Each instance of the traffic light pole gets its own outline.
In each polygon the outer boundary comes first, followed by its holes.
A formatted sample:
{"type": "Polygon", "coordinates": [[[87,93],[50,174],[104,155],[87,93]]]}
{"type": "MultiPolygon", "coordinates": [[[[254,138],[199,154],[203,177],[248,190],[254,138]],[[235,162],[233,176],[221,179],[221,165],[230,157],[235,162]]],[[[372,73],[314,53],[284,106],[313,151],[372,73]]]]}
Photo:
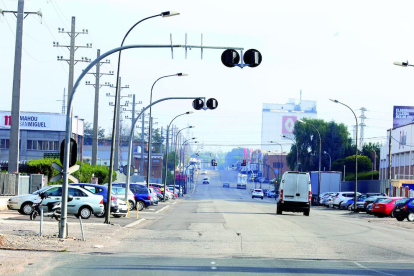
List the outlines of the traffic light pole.
{"type": "MultiPolygon", "coordinates": [[[[123,50],[139,48],[156,48],[163,49],[183,48],[216,49],[227,50],[229,49],[243,51],[245,48],[237,47],[223,47],[209,46],[187,45],[182,45],[178,44],[174,45],[170,44],[171,45],[128,45],[115,48],[110,50],[98,57],[87,66],[82,72],[75,83],[71,93],[69,93],[68,108],[67,106],[66,120],[64,150],[64,161],[62,173],[63,175],[63,185],[62,189],[67,189],[68,187],[69,163],[70,137],[72,119],[70,110],[72,110],[74,96],[79,85],[81,81],[90,70],[99,62],[103,59],[114,53],[119,52],[123,50]]],[[[67,206],[67,198],[62,197],[62,206],[61,221],[59,235],[60,238],[66,238],[67,206]]],[[[112,168],[110,168],[109,182],[112,182],[112,168]]],[[[129,153],[128,160],[130,160],[131,156],[129,153]]],[[[130,166],[128,166],[128,170],[130,170],[130,166]]],[[[197,98],[190,98],[193,99],[199,99],[197,98]]],[[[113,148],[113,142],[111,146],[113,148]]],[[[127,177],[130,173],[129,171],[127,177]]],[[[109,200],[110,203],[110,197],[109,200]]]]}

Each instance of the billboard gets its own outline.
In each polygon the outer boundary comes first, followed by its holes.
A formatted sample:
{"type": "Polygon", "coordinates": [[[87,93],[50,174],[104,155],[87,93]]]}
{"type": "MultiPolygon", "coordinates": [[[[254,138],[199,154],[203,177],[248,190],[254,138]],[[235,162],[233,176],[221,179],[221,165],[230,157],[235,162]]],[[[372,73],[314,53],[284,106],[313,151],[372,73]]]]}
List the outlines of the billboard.
{"type": "Polygon", "coordinates": [[[394,128],[409,124],[413,122],[414,122],[414,106],[394,106],[393,111],[393,128],[394,128]]]}
{"type": "Polygon", "coordinates": [[[293,134],[295,122],[296,122],[297,118],[296,116],[283,116],[282,121],[282,134],[286,135],[287,134],[293,134]]]}

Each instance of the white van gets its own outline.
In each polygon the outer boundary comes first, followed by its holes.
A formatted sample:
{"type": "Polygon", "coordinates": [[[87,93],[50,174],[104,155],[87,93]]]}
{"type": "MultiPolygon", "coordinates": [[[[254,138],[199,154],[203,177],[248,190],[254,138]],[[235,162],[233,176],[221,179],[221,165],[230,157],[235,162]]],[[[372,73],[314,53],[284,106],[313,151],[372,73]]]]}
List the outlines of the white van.
{"type": "Polygon", "coordinates": [[[285,172],[282,177],[282,178],[278,192],[279,195],[277,203],[277,214],[282,214],[283,211],[298,212],[303,212],[304,216],[309,216],[312,193],[311,192],[311,186],[310,177],[309,173],[301,172],[295,172],[285,172]]]}

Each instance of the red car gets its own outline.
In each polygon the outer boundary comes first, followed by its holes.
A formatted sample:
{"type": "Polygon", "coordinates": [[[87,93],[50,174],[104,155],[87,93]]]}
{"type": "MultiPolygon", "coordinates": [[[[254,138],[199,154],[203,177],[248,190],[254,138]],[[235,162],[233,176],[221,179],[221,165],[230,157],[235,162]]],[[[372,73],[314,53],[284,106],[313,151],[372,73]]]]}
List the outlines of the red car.
{"type": "Polygon", "coordinates": [[[372,214],[378,217],[390,216],[393,217],[392,211],[393,211],[395,203],[399,200],[403,198],[400,197],[390,197],[392,198],[388,198],[378,203],[374,203],[372,207],[372,214]]]}

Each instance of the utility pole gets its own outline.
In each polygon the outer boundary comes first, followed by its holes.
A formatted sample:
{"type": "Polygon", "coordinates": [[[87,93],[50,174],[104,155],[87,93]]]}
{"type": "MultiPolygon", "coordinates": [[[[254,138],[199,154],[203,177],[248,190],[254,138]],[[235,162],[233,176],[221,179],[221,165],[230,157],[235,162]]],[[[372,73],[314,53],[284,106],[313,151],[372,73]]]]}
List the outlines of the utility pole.
{"type": "MultiPolygon", "coordinates": [[[[115,148],[114,157],[113,170],[118,171],[119,169],[119,159],[120,161],[119,155],[120,135],[120,129],[121,127],[119,121],[120,123],[120,106],[128,106],[128,101],[126,104],[122,105],[120,103],[120,99],[126,97],[132,97],[132,93],[127,96],[120,96],[122,89],[127,88],[129,88],[129,84],[123,87],[121,85],[121,78],[120,76],[118,83],[119,81],[118,89],[118,93],[115,94],[118,95],[118,99],[115,102],[119,103],[118,104],[116,116],[117,125],[118,127],[114,130],[112,131],[115,131],[115,148]]],[[[116,96],[109,94],[111,93],[107,93],[106,96],[110,97],[114,97],[116,96]]],[[[114,105],[113,101],[109,103],[110,106],[114,106],[114,105]]],[[[112,84],[110,88],[115,88],[112,84]]]]}
{"type": "MultiPolygon", "coordinates": [[[[131,111],[131,117],[127,116],[125,116],[125,119],[131,119],[131,128],[133,124],[135,119],[135,114],[139,112],[136,112],[135,110],[135,106],[139,104],[142,104],[142,101],[140,101],[136,102],[135,98],[135,94],[133,94],[132,97],[133,101],[132,105],[132,109],[131,110],[127,110],[125,107],[121,110],[126,111],[131,111]]],[[[133,167],[133,154],[131,157],[131,163],[133,167]]]]}
{"type": "MultiPolygon", "coordinates": [[[[92,84],[88,81],[86,81],[86,85],[90,85],[94,86],[95,90],[95,94],[94,115],[93,129],[92,146],[92,165],[94,166],[97,164],[98,146],[99,119],[99,92],[101,87],[106,86],[110,86],[109,82],[105,82],[105,84],[101,85],[100,82],[100,77],[104,75],[114,75],[114,71],[109,71],[109,73],[101,73],[100,70],[100,66],[103,64],[109,64],[111,60],[107,59],[104,61],[98,62],[96,65],[96,69],[95,73],[88,73],[86,74],[91,74],[95,76],[95,84],[92,84]]],[[[97,52],[97,58],[99,58],[100,54],[100,49],[98,49],[97,52]]]]}
{"type": "Polygon", "coordinates": [[[66,92],[64,87],[64,91],[62,100],[58,100],[56,101],[61,101],[62,103],[62,114],[66,114],[66,92]]]}
{"type": "Polygon", "coordinates": [[[367,118],[365,115],[365,111],[369,111],[364,107],[360,107],[361,115],[358,117],[361,118],[359,126],[360,126],[360,149],[362,150],[364,143],[364,127],[367,125],[364,122],[365,118],[366,120],[367,118]]]}
{"type": "Polygon", "coordinates": [[[392,176],[392,172],[391,168],[392,162],[392,129],[393,128],[389,129],[390,134],[389,139],[389,158],[388,162],[389,176],[390,183],[391,185],[392,176]]]}
{"type": "Polygon", "coordinates": [[[11,111],[11,123],[9,145],[8,173],[19,173],[19,153],[20,131],[20,97],[21,75],[22,54],[23,32],[23,20],[30,14],[36,14],[42,18],[42,12],[24,12],[24,0],[18,0],[18,11],[2,11],[0,14],[4,15],[4,13],[12,13],[17,17],[16,30],[15,55],[14,65],[13,80],[12,100],[11,111]]]}
{"type": "Polygon", "coordinates": [[[83,57],[75,60],[75,51],[80,48],[91,48],[92,44],[87,42],[86,46],[75,46],[75,41],[76,37],[80,34],[88,34],[88,30],[84,29],[80,32],[76,32],[75,27],[76,23],[74,15],[72,16],[71,25],[71,31],[65,31],[64,28],[58,28],[58,33],[65,33],[69,35],[70,39],[70,45],[60,45],[59,42],[53,42],[53,47],[65,47],[69,49],[69,59],[64,59],[63,56],[58,56],[57,59],[59,61],[66,61],[69,65],[69,69],[68,92],[68,101],[73,89],[74,67],[78,62],[88,62],[92,61],[87,57],[83,57]]]}
{"type": "Polygon", "coordinates": [[[145,139],[144,141],[145,131],[145,113],[146,112],[142,113],[142,121],[141,138],[141,151],[140,172],[140,176],[144,176],[144,157],[145,139]]]}

